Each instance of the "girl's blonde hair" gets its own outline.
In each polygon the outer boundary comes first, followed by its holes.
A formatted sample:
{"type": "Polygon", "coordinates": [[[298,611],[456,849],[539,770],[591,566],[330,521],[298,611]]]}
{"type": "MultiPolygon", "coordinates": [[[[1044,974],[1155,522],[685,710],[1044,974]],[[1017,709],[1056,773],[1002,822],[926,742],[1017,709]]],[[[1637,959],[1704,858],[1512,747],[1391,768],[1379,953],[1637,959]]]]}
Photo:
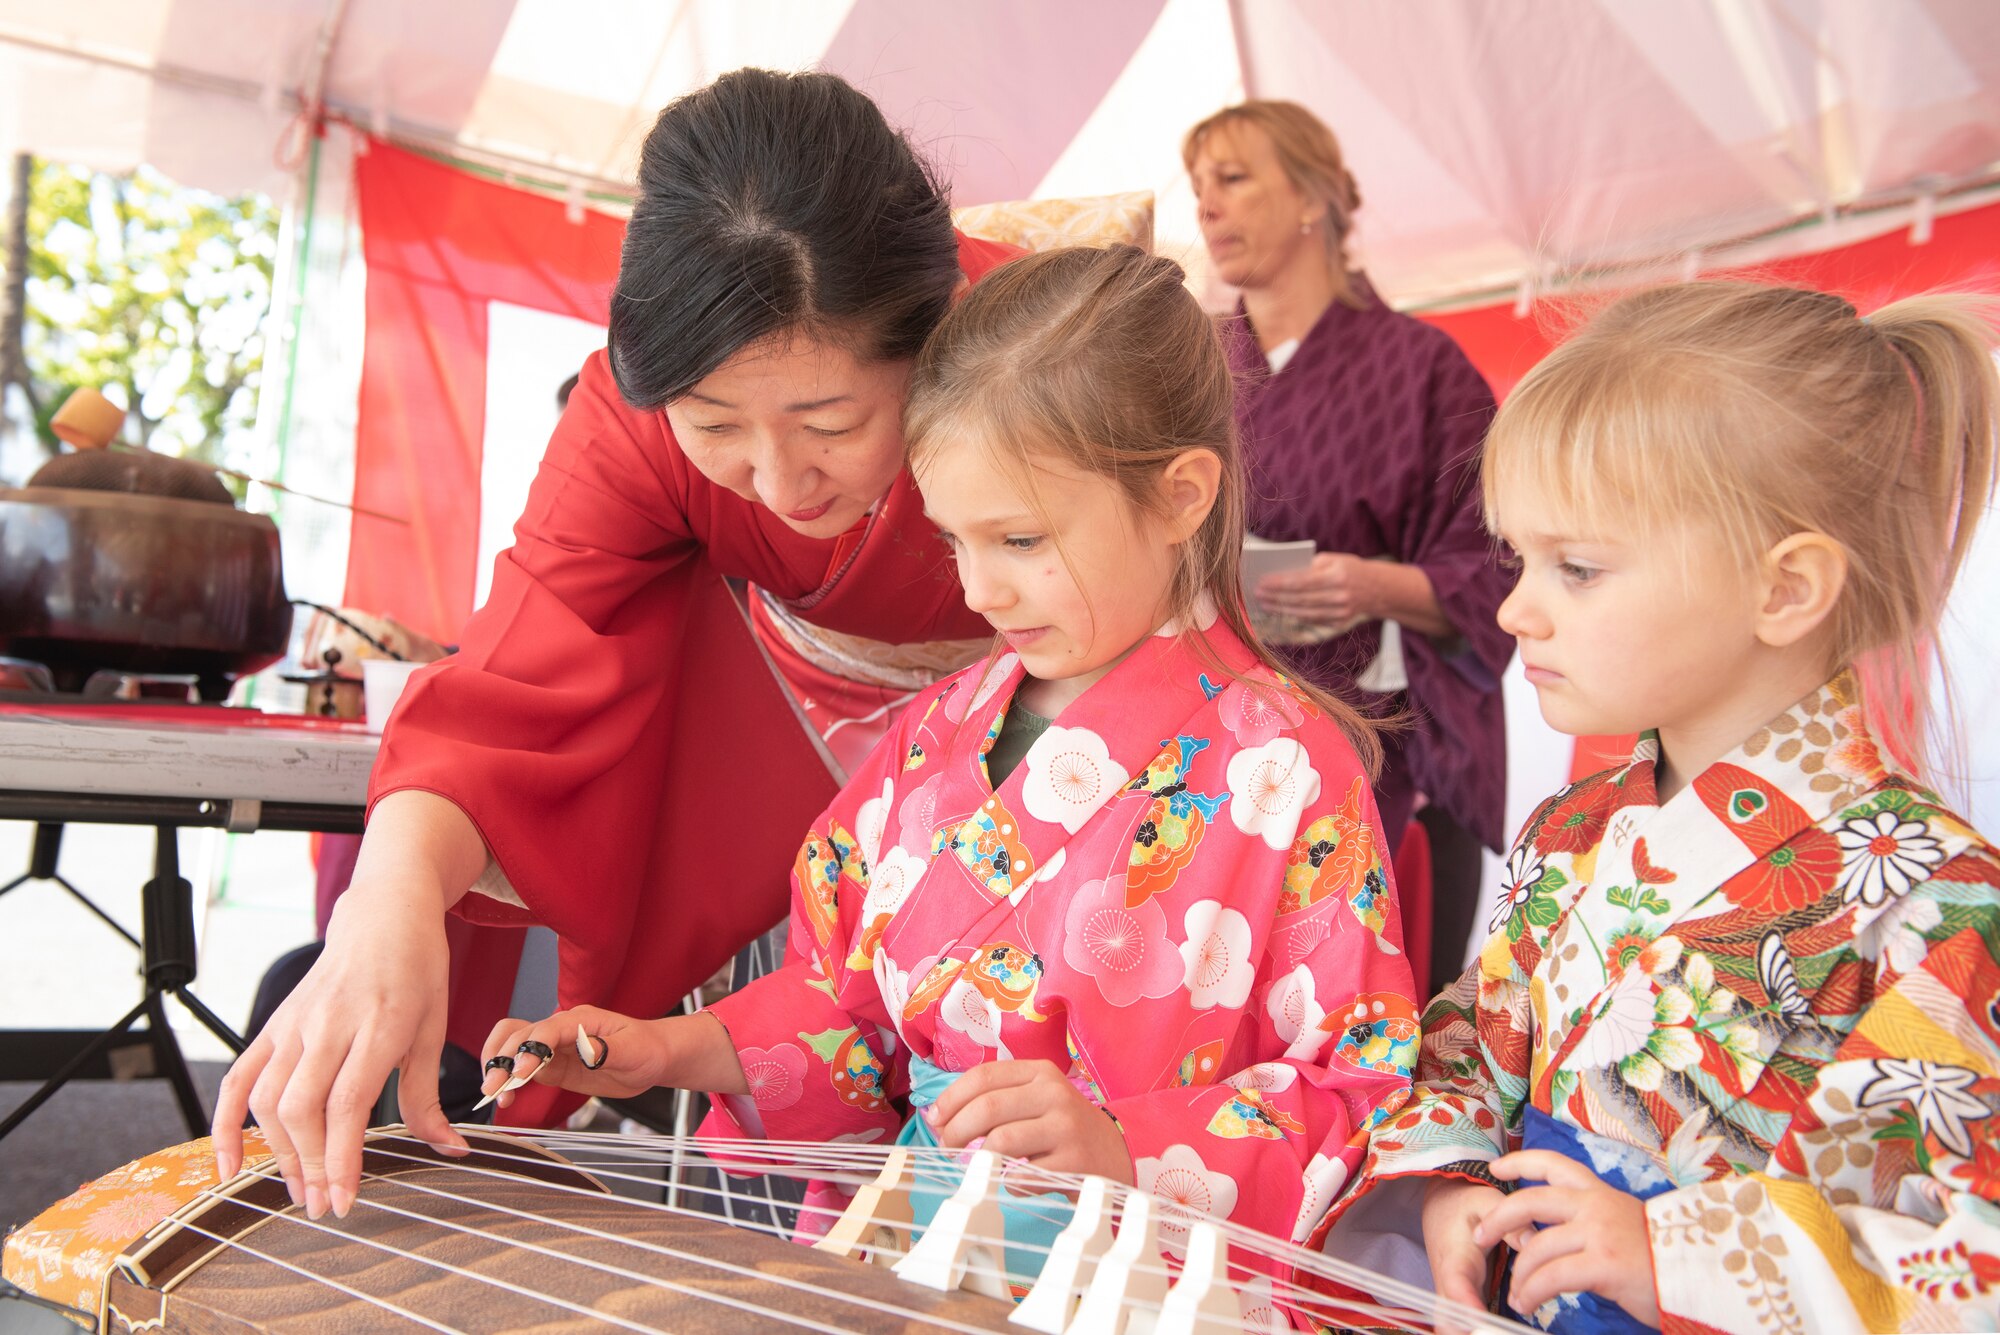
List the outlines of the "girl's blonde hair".
{"type": "Polygon", "coordinates": [[[1337,301],[1359,310],[1367,305],[1351,280],[1345,245],[1362,198],[1334,132],[1309,110],[1292,101],[1254,99],[1217,111],[1192,127],[1183,138],[1183,167],[1191,173],[1196,159],[1211,137],[1219,133],[1226,139],[1238,125],[1255,125],[1272,140],[1281,166],[1293,187],[1308,199],[1323,203],[1327,212],[1323,237],[1337,301]]]}
{"type": "Polygon", "coordinates": [[[1798,531],[1823,533],[1843,546],[1850,571],[1829,623],[1829,668],[1860,664],[1871,729],[1906,766],[1924,767],[1931,721],[1928,653],[1948,592],[1993,488],[2000,388],[1991,354],[1999,305],[1980,297],[1929,295],[1898,301],[1865,318],[1838,295],[1750,283],[1713,281],[1663,286],[1619,299],[1533,369],[1508,397],[1489,433],[1482,473],[1489,526],[1498,496],[1523,483],[1566,515],[1640,536],[1671,523],[1692,521],[1714,529],[1740,568],[1752,570],[1773,545],[1798,531]]]}
{"type": "MultiPolygon", "coordinates": [[[[1221,480],[1214,506],[1195,535],[1180,545],[1167,611],[1170,620],[1191,626],[1206,594],[1230,629],[1275,673],[1289,671],[1250,626],[1241,590],[1240,559],[1245,527],[1245,486],[1233,415],[1233,379],[1214,324],[1186,288],[1180,266],[1130,246],[1043,252],[1010,262],[981,280],[952,310],[926,344],[912,373],[904,431],[915,469],[946,440],[967,439],[983,443],[1022,479],[1025,495],[1037,497],[1035,457],[1048,454],[1113,483],[1139,511],[1162,515],[1161,475],[1186,450],[1208,449],[1221,460],[1221,480]]],[[[1301,680],[1293,689],[1340,723],[1372,775],[1382,752],[1374,725],[1347,703],[1301,680]]],[[[1210,652],[1212,666],[1227,670],[1210,652]]]]}

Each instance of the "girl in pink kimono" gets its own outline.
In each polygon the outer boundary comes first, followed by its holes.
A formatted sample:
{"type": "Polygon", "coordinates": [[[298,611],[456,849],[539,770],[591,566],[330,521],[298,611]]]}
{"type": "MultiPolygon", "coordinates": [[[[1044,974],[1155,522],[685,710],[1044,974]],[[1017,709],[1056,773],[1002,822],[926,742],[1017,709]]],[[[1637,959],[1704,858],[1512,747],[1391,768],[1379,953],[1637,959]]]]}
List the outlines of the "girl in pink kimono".
{"type": "Polygon", "coordinates": [[[1970,304],[1936,297],[1899,302],[1865,319],[1833,295],[1739,284],[1693,284],[1628,296],[1533,370],[1498,414],[1483,464],[1489,522],[1519,557],[1522,577],[1500,611],[1550,724],[1570,734],[1642,733],[1629,763],[1566,788],[1532,816],[1514,848],[1492,933],[1476,964],[1426,1011],[1417,1101],[1376,1132],[1364,1179],[1330,1219],[1329,1251],[1383,1261],[1421,1220],[1423,1251],[1409,1257],[1445,1296],[1478,1303],[1499,1261],[1509,1305],[1551,1331],[1808,1332],[1996,1329],[2000,1292],[2000,855],[1922,783],[1927,650],[1946,592],[1992,490],[1999,391],[1990,354],[1994,331],[1970,304]]]}
{"type": "MultiPolygon", "coordinates": [[[[1247,627],[1238,576],[1244,497],[1231,421],[1230,374],[1216,335],[1171,263],[1123,248],[1039,254],[1001,268],[962,299],[927,347],[914,372],[905,430],[926,508],[953,550],[967,603],[1001,633],[991,656],[922,695],[805,837],[794,870],[789,964],[697,1016],[644,1021],[589,1008],[497,1027],[485,1053],[520,1076],[610,1096],[666,1084],[717,1092],[708,1135],[979,1146],[1050,1169],[1099,1174],[1284,1239],[1305,1237],[1357,1168],[1369,1133],[1408,1098],[1418,1016],[1369,782],[1378,743],[1349,706],[1286,677],[1247,627]],[[590,1071],[575,1051],[578,1025],[610,1052],[590,1071]]],[[[1008,1217],[1009,1243],[1035,1240],[1036,1220],[1008,1217]]],[[[1186,1228],[1168,1220],[1163,1243],[1177,1253],[1186,1228]]],[[[1036,1268],[1009,1250],[1017,1283],[1036,1268]]]]}

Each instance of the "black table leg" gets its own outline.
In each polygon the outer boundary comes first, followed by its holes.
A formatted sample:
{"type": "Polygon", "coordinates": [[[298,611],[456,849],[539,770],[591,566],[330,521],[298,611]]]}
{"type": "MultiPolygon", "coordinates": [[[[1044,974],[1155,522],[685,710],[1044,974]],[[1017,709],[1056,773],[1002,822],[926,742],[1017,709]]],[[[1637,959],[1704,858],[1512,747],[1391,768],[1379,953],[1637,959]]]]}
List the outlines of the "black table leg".
{"type": "Polygon", "coordinates": [[[154,874],[143,889],[142,910],[145,992],[139,1003],[118,1022],[79,1051],[0,1126],[2,1139],[133,1025],[142,1014],[148,1018],[147,1039],[153,1051],[154,1076],[169,1081],[192,1135],[207,1134],[207,1117],[189,1069],[168,1021],[164,1001],[171,993],[199,1021],[239,1054],[246,1043],[188,989],[196,974],[196,948],[193,913],[193,887],[178,871],[177,826],[159,825],[157,831],[154,874]]]}

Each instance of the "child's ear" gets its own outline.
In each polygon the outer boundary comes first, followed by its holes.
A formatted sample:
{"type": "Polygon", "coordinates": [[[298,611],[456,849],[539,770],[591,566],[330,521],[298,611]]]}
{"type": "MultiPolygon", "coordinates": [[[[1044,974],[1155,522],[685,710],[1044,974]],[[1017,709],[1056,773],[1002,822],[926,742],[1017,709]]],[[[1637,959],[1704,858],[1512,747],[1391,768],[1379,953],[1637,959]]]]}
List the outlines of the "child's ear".
{"type": "Polygon", "coordinates": [[[1819,532],[1798,532],[1782,540],[1766,553],[1763,564],[1762,602],[1757,615],[1758,638],[1774,648],[1795,645],[1820,629],[1830,616],[1843,589],[1848,573],[1848,558],[1844,548],[1835,540],[1819,532]]]}
{"type": "Polygon", "coordinates": [[[1160,486],[1167,513],[1169,542],[1177,544],[1186,541],[1197,533],[1216,503],[1222,475],[1221,459],[1213,450],[1198,448],[1184,451],[1170,462],[1161,473],[1160,486]]]}

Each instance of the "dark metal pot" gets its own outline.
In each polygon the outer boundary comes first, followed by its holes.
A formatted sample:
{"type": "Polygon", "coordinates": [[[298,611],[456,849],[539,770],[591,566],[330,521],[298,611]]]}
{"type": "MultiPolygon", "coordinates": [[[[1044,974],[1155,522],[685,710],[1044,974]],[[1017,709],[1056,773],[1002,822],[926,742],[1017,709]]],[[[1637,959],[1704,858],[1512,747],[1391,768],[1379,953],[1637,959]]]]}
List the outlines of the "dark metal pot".
{"type": "Polygon", "coordinates": [[[287,647],[292,615],[283,584],[278,530],[269,518],[207,501],[33,484],[0,491],[0,656],[28,659],[48,665],[61,689],[77,689],[98,669],[198,677],[203,698],[222,699],[231,677],[259,670],[281,658],[287,647]]]}

